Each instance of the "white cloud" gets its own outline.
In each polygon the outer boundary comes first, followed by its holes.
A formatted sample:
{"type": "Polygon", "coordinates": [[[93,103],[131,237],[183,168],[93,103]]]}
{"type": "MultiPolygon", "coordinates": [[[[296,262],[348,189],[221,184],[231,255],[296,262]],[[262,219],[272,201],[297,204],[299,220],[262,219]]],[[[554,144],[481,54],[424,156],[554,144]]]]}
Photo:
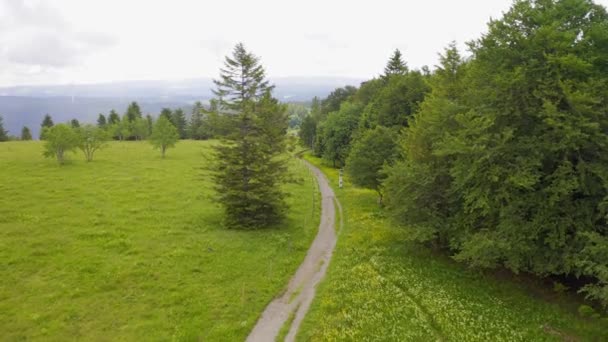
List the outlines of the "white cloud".
{"type": "MultiPolygon", "coordinates": [[[[433,66],[437,61],[437,54],[454,39],[463,50],[465,42],[481,36],[490,17],[497,18],[510,7],[512,0],[467,0],[461,1],[439,0],[412,1],[394,0],[299,0],[242,0],[220,1],[184,0],[158,1],[132,0],[48,0],[31,1],[0,0],[0,85],[32,83],[72,83],[143,79],[172,79],[217,76],[224,55],[229,54],[235,43],[242,42],[261,58],[270,76],[346,76],[368,78],[381,72],[388,57],[395,48],[401,49],[410,67],[433,66]],[[36,72],[28,73],[30,66],[37,66],[36,72]]],[[[597,0],[603,4],[608,4],[608,0],[597,0]]]]}

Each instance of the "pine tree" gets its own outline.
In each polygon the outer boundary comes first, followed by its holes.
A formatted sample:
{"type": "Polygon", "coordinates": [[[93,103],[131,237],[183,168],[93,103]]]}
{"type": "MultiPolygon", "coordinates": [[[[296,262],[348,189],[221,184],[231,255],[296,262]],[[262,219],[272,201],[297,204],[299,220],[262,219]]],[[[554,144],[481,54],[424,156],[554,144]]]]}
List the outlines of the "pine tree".
{"type": "Polygon", "coordinates": [[[9,140],[8,133],[4,128],[3,122],[3,118],[0,116],[0,142],[8,141],[9,140]]]}
{"type": "Polygon", "coordinates": [[[119,123],[120,121],[120,117],[117,112],[113,109],[112,109],[109,114],[108,119],[108,124],[110,125],[114,125],[119,123]]]}
{"type": "Polygon", "coordinates": [[[187,137],[186,134],[187,123],[185,115],[182,109],[180,108],[179,108],[174,111],[173,112],[171,116],[171,121],[176,128],[177,128],[180,138],[180,139],[184,139],[187,137]]]}
{"type": "Polygon", "coordinates": [[[201,133],[201,129],[203,125],[203,107],[201,102],[197,101],[194,105],[192,110],[192,114],[188,126],[188,136],[189,138],[198,140],[203,138],[201,133]]]}
{"type": "Polygon", "coordinates": [[[408,68],[406,63],[402,59],[402,55],[399,49],[396,49],[391,57],[388,62],[384,70],[384,77],[387,78],[393,75],[402,75],[408,73],[408,68]]]}
{"type": "Polygon", "coordinates": [[[48,130],[55,125],[50,115],[48,114],[46,114],[41,124],[40,139],[43,140],[45,139],[45,135],[48,130]]]}
{"type": "Polygon", "coordinates": [[[106,117],[102,114],[100,113],[97,120],[97,126],[100,128],[105,128],[107,124],[107,122],[106,117]]]}
{"type": "Polygon", "coordinates": [[[285,150],[285,136],[288,124],[285,106],[281,105],[271,95],[272,87],[265,78],[265,72],[257,57],[246,51],[242,44],[238,44],[233,51],[232,58],[226,57],[225,68],[221,69],[220,80],[214,81],[217,86],[215,93],[219,98],[220,107],[225,111],[222,116],[231,118],[234,129],[216,148],[216,162],[213,168],[217,194],[220,202],[224,206],[228,226],[249,229],[261,228],[279,222],[284,216],[286,205],[280,185],[284,181],[287,171],[286,162],[281,156],[285,150]]]}
{"type": "Polygon", "coordinates": [[[161,112],[159,116],[160,117],[164,117],[171,122],[172,122],[172,115],[173,117],[172,110],[169,108],[162,108],[161,112]]]}
{"type": "Polygon", "coordinates": [[[137,103],[138,102],[133,102],[131,103],[130,103],[127,109],[125,116],[128,120],[129,122],[133,122],[137,119],[143,118],[142,117],[141,109],[137,103]]]}
{"type": "Polygon", "coordinates": [[[26,126],[25,125],[22,129],[21,133],[21,137],[20,139],[24,141],[32,140],[32,137],[30,129],[26,126]]]}
{"type": "Polygon", "coordinates": [[[242,43],[238,43],[234,48],[232,58],[226,57],[224,64],[224,69],[221,69],[220,79],[213,82],[218,88],[213,92],[218,98],[221,109],[231,110],[239,112],[243,110],[243,107],[248,106],[248,102],[254,102],[259,99],[268,91],[272,91],[274,85],[269,85],[269,81],[265,79],[265,71],[262,65],[260,65],[258,57],[246,51],[245,47],[242,43]]]}

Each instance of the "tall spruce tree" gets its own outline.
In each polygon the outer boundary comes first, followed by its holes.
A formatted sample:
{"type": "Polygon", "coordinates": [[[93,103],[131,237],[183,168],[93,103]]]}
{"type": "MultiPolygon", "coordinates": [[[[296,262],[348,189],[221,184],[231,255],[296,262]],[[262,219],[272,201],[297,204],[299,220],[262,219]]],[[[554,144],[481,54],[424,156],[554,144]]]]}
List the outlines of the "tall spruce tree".
{"type": "Polygon", "coordinates": [[[3,119],[0,115],[0,142],[7,141],[9,140],[8,133],[4,128],[3,121],[3,119]]]}
{"type": "Polygon", "coordinates": [[[182,109],[178,108],[178,109],[174,110],[171,116],[171,121],[178,131],[180,139],[186,139],[187,137],[187,121],[184,113],[182,109]]]}
{"type": "Polygon", "coordinates": [[[192,110],[192,114],[188,126],[187,132],[190,139],[194,139],[198,140],[203,138],[201,128],[203,125],[203,107],[201,102],[197,101],[194,105],[192,110]]]}
{"type": "Polygon", "coordinates": [[[285,179],[287,170],[286,161],[282,156],[286,148],[285,139],[288,123],[285,107],[272,97],[271,92],[273,88],[265,77],[265,72],[258,57],[247,51],[241,43],[235,46],[232,57],[227,57],[220,73],[220,79],[214,81],[217,87],[215,91],[224,117],[229,117],[233,124],[233,129],[216,148],[216,158],[214,168],[214,179],[219,202],[223,205],[226,216],[226,222],[229,227],[249,229],[261,228],[277,223],[284,218],[286,206],[281,184],[285,179]]]}
{"type": "Polygon", "coordinates": [[[133,122],[137,120],[138,119],[142,118],[142,115],[141,110],[137,102],[133,102],[129,104],[125,117],[127,118],[129,122],[133,122]]]}
{"type": "Polygon", "coordinates": [[[391,57],[388,62],[384,70],[384,77],[388,78],[393,75],[402,75],[408,72],[408,68],[406,64],[402,59],[402,55],[399,49],[396,49],[391,57]]]}
{"type": "Polygon", "coordinates": [[[45,135],[48,130],[55,125],[50,115],[48,114],[46,114],[41,124],[40,139],[43,140],[45,139],[45,135]]]}
{"type": "Polygon", "coordinates": [[[105,128],[107,124],[107,122],[106,117],[102,114],[100,113],[97,120],[97,126],[100,128],[105,128]]]}
{"type": "Polygon", "coordinates": [[[113,109],[112,109],[109,114],[108,119],[108,124],[113,125],[118,124],[120,121],[120,117],[117,112],[113,109]]]}
{"type": "Polygon", "coordinates": [[[24,141],[32,140],[32,137],[30,129],[26,126],[25,126],[22,128],[20,140],[24,141]]]}

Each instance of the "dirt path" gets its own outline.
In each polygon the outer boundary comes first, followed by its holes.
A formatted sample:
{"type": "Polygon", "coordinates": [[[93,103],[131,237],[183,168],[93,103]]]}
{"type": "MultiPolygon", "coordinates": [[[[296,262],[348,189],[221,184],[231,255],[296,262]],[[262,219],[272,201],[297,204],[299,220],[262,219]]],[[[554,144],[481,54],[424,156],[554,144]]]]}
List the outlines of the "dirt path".
{"type": "Polygon", "coordinates": [[[274,341],[285,322],[294,314],[289,331],[285,341],[293,341],[300,325],[308,310],[315,295],[315,289],[320,280],[324,277],[336,243],[336,236],[334,226],[336,212],[334,204],[335,196],[324,174],[317,168],[304,160],[304,162],[316,177],[322,197],[322,206],[320,226],[317,235],[310,247],[304,260],[290,281],[285,292],[279,297],[275,298],[267,307],[246,340],[265,342],[274,341]]]}

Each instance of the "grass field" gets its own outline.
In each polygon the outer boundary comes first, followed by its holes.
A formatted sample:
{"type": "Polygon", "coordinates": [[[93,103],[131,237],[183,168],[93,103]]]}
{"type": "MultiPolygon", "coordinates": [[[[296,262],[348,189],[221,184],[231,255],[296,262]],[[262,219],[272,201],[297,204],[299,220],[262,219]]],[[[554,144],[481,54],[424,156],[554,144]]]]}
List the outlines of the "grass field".
{"type": "Polygon", "coordinates": [[[316,298],[298,336],[301,341],[333,341],[337,340],[360,341],[539,341],[547,340],[586,341],[608,341],[608,321],[595,319],[583,319],[576,314],[577,301],[564,295],[553,296],[546,291],[530,288],[530,284],[471,271],[448,258],[406,241],[403,230],[392,226],[378,207],[375,192],[352,187],[346,179],[344,190],[337,187],[338,171],[323,165],[319,159],[306,155],[308,160],[321,167],[331,181],[344,210],[344,227],[339,234],[337,246],[326,278],[319,287],[316,298]]]}
{"type": "Polygon", "coordinates": [[[163,161],[147,142],[114,142],[98,153],[93,163],[86,163],[81,153],[71,155],[67,165],[59,166],[55,160],[43,159],[41,142],[0,142],[0,340],[135,340],[179,340],[232,341],[243,340],[268,302],[282,290],[302,259],[317,230],[319,215],[318,191],[311,175],[301,162],[294,160],[291,167],[300,182],[288,185],[290,209],[289,218],[284,226],[260,231],[235,231],[222,228],[220,208],[214,203],[210,181],[201,175],[200,168],[206,166],[210,142],[180,141],[163,161]]]}

